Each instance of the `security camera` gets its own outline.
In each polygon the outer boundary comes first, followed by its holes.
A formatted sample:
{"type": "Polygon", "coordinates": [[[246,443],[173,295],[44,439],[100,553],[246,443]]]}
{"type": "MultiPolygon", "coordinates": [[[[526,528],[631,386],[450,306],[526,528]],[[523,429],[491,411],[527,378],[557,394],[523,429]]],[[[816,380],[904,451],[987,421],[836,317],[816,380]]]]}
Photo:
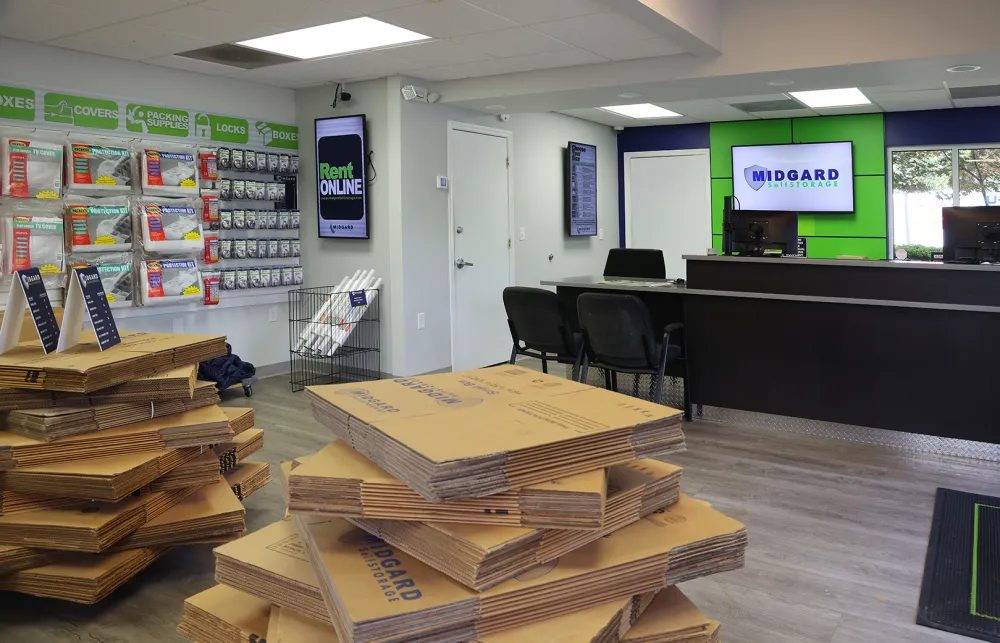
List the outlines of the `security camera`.
{"type": "Polygon", "coordinates": [[[346,91],[346,85],[342,83],[337,83],[335,90],[333,103],[329,104],[331,108],[336,109],[340,102],[348,102],[352,99],[352,95],[346,91]]]}
{"type": "Polygon", "coordinates": [[[500,113],[497,117],[499,121],[504,122],[508,122],[510,118],[510,114],[504,113],[500,113]]]}
{"type": "Polygon", "coordinates": [[[352,99],[352,94],[346,91],[341,91],[340,96],[340,101],[347,102],[351,101],[352,99]]]}

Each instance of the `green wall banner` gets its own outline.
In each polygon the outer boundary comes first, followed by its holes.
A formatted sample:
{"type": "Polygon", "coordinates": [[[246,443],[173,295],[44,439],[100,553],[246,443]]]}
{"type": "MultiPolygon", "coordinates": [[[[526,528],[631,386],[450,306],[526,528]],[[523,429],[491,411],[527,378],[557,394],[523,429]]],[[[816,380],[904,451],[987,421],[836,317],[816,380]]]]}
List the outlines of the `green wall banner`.
{"type": "Polygon", "coordinates": [[[189,111],[154,106],[129,103],[126,108],[126,129],[131,132],[180,137],[188,137],[190,130],[190,115],[189,111]]]}
{"type": "Polygon", "coordinates": [[[263,121],[256,122],[256,129],[262,138],[262,142],[265,147],[270,147],[297,150],[299,146],[298,139],[298,127],[263,121]]]}
{"type": "Polygon", "coordinates": [[[71,129],[98,130],[122,134],[161,136],[186,139],[192,142],[214,142],[298,151],[299,143],[298,128],[293,125],[234,116],[197,112],[171,107],[131,102],[117,98],[85,96],[41,89],[0,85],[0,125],[9,120],[14,126],[21,122],[43,122],[54,124],[53,129],[71,129]]]}
{"type": "Polygon", "coordinates": [[[241,144],[247,144],[249,140],[250,126],[246,119],[203,113],[197,113],[195,117],[195,136],[202,138],[207,138],[214,141],[241,144]]]}
{"type": "Polygon", "coordinates": [[[117,130],[119,126],[119,117],[118,102],[110,100],[58,93],[45,93],[44,98],[44,121],[64,124],[79,127],[110,130],[117,130]]]}
{"type": "Polygon", "coordinates": [[[0,119],[31,121],[35,120],[35,94],[33,90],[0,85],[0,119]]]}

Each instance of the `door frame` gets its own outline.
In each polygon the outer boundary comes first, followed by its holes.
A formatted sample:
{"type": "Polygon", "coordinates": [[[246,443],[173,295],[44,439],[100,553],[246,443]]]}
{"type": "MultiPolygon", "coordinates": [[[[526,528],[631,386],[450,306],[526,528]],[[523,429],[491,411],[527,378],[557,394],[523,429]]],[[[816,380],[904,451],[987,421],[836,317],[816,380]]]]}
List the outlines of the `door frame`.
{"type": "Polygon", "coordinates": [[[632,152],[625,152],[623,157],[624,169],[624,201],[625,247],[631,247],[632,238],[631,221],[630,186],[630,159],[637,158],[687,156],[703,157],[706,179],[705,187],[706,199],[708,205],[706,249],[713,247],[713,206],[711,188],[711,166],[709,149],[685,149],[683,150],[667,150],[632,152]]]}
{"type": "MultiPolygon", "coordinates": [[[[450,182],[454,174],[452,141],[454,132],[464,132],[491,136],[505,139],[508,163],[506,168],[508,189],[507,222],[509,246],[508,261],[508,285],[513,285],[515,282],[512,207],[514,194],[513,177],[511,170],[513,155],[513,131],[505,130],[457,121],[449,120],[447,124],[447,175],[450,182]]],[[[455,274],[455,232],[453,191],[449,186],[448,193],[448,231],[449,239],[448,248],[450,316],[450,341],[452,370],[455,363],[455,334],[457,308],[455,274]]]]}

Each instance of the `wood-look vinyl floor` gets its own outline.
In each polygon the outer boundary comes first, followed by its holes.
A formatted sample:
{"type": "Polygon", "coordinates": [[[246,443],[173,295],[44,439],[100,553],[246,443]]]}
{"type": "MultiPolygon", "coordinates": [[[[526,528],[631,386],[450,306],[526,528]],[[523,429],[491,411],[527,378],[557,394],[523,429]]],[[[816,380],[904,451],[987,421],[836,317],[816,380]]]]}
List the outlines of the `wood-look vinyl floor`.
{"type": "MultiPolygon", "coordinates": [[[[913,625],[936,487],[943,486],[986,494],[1000,494],[1000,465],[951,457],[905,453],[885,448],[764,430],[694,423],[686,426],[688,452],[669,459],[684,467],[683,489],[747,524],[751,538],[746,569],[685,584],[682,588],[707,614],[723,622],[723,639],[733,643],[938,643],[969,640],[913,625]]],[[[0,631],[5,643],[54,643],[71,642],[124,643],[181,641],[175,631],[185,598],[213,585],[213,559],[209,546],[175,549],[97,607],[84,607],[12,594],[0,594],[0,631]]],[[[264,449],[252,459],[273,463],[315,451],[332,438],[312,417],[303,394],[292,394],[284,376],[259,381],[250,400],[232,392],[225,405],[255,407],[258,425],[266,430],[264,449]]],[[[278,480],[246,501],[248,527],[252,532],[280,518],[285,504],[278,480]]]]}

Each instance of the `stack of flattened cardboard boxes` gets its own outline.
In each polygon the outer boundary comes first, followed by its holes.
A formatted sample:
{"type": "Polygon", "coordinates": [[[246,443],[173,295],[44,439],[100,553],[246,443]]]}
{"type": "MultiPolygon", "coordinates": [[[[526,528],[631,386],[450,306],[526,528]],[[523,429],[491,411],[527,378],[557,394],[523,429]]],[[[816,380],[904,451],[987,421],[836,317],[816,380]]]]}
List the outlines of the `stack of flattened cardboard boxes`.
{"type": "Polygon", "coordinates": [[[23,384],[7,380],[0,390],[0,583],[0,589],[89,604],[100,601],[176,545],[230,542],[246,531],[242,500],[271,480],[268,464],[243,461],[263,445],[263,431],[254,427],[253,409],[219,407],[215,385],[196,381],[198,361],[226,354],[225,337],[123,333],[123,344],[101,353],[92,340],[58,355],[44,355],[37,342],[22,344],[0,358],[0,373],[24,369],[23,384]]]}
{"type": "Polygon", "coordinates": [[[179,632],[200,643],[339,641],[343,643],[560,642],[715,643],[720,626],[696,609],[674,584],[743,566],[747,539],[744,526],[679,491],[681,469],[656,459],[684,449],[679,411],[511,365],[478,371],[306,389],[316,415],[339,438],[322,450],[283,467],[289,511],[287,518],[216,550],[216,586],[187,600],[179,632]]]}

